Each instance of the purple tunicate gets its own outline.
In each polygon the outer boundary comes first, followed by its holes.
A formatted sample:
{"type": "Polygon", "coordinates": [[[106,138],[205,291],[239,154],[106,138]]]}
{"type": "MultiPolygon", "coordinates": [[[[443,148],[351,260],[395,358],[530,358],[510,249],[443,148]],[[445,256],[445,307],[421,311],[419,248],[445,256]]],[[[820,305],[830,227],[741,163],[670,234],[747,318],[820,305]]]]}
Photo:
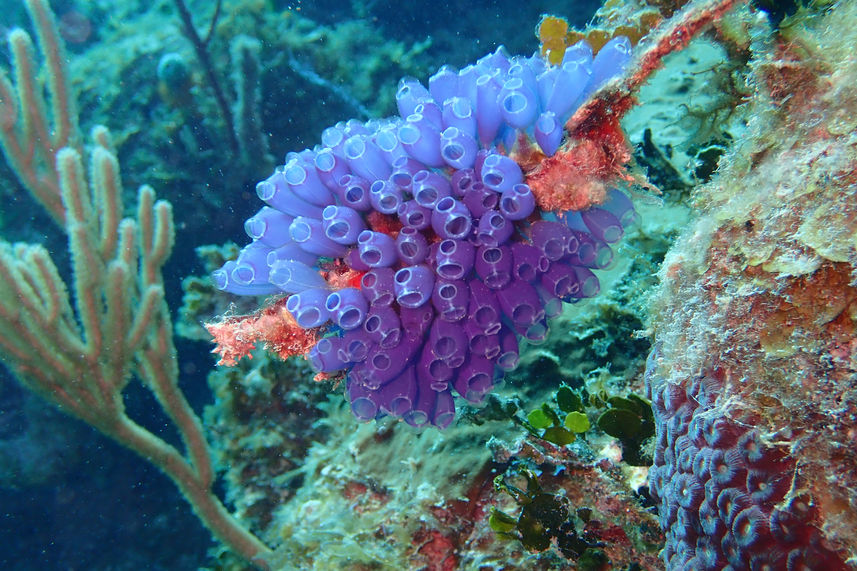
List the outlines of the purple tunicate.
{"type": "MultiPolygon", "coordinates": [[[[499,335],[496,333],[487,333],[471,316],[465,320],[463,325],[465,334],[468,340],[468,349],[471,354],[482,356],[489,359],[495,359],[500,352],[499,335]]],[[[498,323],[497,330],[500,328],[498,323]]]]}
{"type": "Polygon", "coordinates": [[[455,171],[450,178],[450,182],[454,198],[463,198],[474,183],[478,182],[474,168],[469,168],[455,171]]]}
{"type": "Polygon", "coordinates": [[[485,285],[492,289],[498,289],[503,287],[511,281],[512,259],[511,252],[507,246],[502,245],[500,246],[480,246],[476,253],[474,266],[477,273],[485,285]]]}
{"type": "Polygon", "coordinates": [[[417,230],[411,227],[403,227],[399,232],[395,242],[398,257],[405,265],[413,265],[422,263],[426,258],[429,247],[425,236],[417,230]]]}
{"type": "Polygon", "coordinates": [[[417,392],[417,380],[414,366],[408,366],[394,379],[379,389],[378,394],[377,401],[383,410],[394,416],[400,417],[412,409],[415,403],[417,392]]]}
{"type": "Polygon", "coordinates": [[[385,158],[383,153],[371,139],[365,135],[356,135],[346,140],[342,149],[351,171],[369,181],[386,179],[392,171],[385,158]]]}
{"type": "Polygon", "coordinates": [[[580,290],[575,294],[571,294],[571,298],[590,298],[596,296],[600,289],[600,284],[598,279],[592,271],[587,268],[578,266],[572,266],[578,283],[580,284],[580,290]]]}
{"type": "Polygon", "coordinates": [[[494,334],[500,331],[501,323],[500,307],[496,297],[495,292],[488,288],[481,280],[473,278],[469,281],[470,295],[469,312],[469,320],[473,321],[476,325],[488,334],[494,334]]]}
{"type": "Polygon", "coordinates": [[[430,268],[424,264],[420,264],[403,268],[396,272],[394,279],[394,284],[397,302],[403,307],[414,308],[420,307],[430,299],[433,290],[434,282],[434,274],[430,268]]]}
{"type": "Polygon", "coordinates": [[[454,97],[445,101],[443,105],[442,117],[444,130],[450,127],[455,127],[462,133],[468,135],[475,140],[477,136],[477,122],[473,110],[472,101],[461,97],[454,97]]]}
{"type": "Polygon", "coordinates": [[[414,114],[421,115],[439,132],[443,129],[442,112],[440,105],[436,102],[432,100],[423,100],[415,109],[414,114]]]}
{"type": "Polygon", "coordinates": [[[387,267],[396,263],[398,259],[395,242],[391,237],[385,234],[368,230],[365,230],[359,234],[357,241],[360,258],[368,267],[387,267]]]}
{"type": "Polygon", "coordinates": [[[622,227],[626,229],[636,223],[638,216],[629,197],[617,189],[609,189],[606,201],[600,207],[612,213],[619,221],[622,227]]]}
{"type": "Polygon", "coordinates": [[[608,267],[612,261],[613,255],[612,250],[607,244],[587,233],[572,231],[579,243],[577,250],[568,255],[566,259],[569,263],[590,268],[601,269],[608,267]]]}
{"type": "Polygon", "coordinates": [[[418,172],[425,169],[425,165],[406,155],[397,158],[392,162],[393,173],[390,177],[391,182],[404,188],[410,187],[412,177],[418,172]],[[407,181],[402,181],[397,178],[398,175],[408,175],[407,181]]]}
{"type": "Polygon", "coordinates": [[[309,352],[308,357],[310,364],[316,372],[332,372],[344,369],[351,364],[350,360],[343,359],[343,353],[342,348],[345,340],[341,337],[327,337],[320,340],[309,352]]]}
{"type": "Polygon", "coordinates": [[[445,129],[441,134],[441,154],[445,163],[451,167],[458,169],[463,169],[473,167],[478,149],[478,145],[475,139],[469,134],[458,129],[458,127],[452,126],[445,129]]]}
{"type": "Polygon", "coordinates": [[[477,64],[490,68],[494,68],[504,73],[508,71],[512,64],[510,60],[510,57],[504,45],[499,45],[495,51],[480,58],[477,62],[477,64]]]}
{"type": "Polygon", "coordinates": [[[381,152],[384,159],[391,167],[392,170],[393,165],[398,158],[403,157],[409,158],[406,152],[398,139],[397,133],[398,123],[391,123],[382,127],[373,137],[373,141],[381,152]]]}
{"type": "Polygon", "coordinates": [[[515,325],[516,332],[527,340],[528,343],[532,345],[538,345],[545,342],[549,333],[549,327],[545,318],[543,317],[542,319],[528,326],[515,325]]]}
{"type": "Polygon", "coordinates": [[[272,248],[276,248],[288,243],[291,239],[288,232],[288,228],[294,217],[267,206],[265,206],[254,215],[246,220],[244,226],[245,231],[250,238],[258,241],[272,248]]]}
{"type": "Polygon", "coordinates": [[[343,262],[350,268],[359,272],[365,272],[370,270],[370,267],[363,262],[360,258],[358,248],[350,248],[348,250],[343,258],[343,262]]]}
{"type": "Polygon", "coordinates": [[[446,239],[438,244],[435,256],[437,274],[442,278],[450,281],[464,279],[473,267],[475,259],[475,249],[473,245],[468,242],[460,240],[446,239]]]}
{"type": "Polygon", "coordinates": [[[492,152],[486,156],[482,164],[481,169],[477,170],[484,185],[488,188],[497,192],[504,192],[523,182],[523,174],[518,164],[513,160],[507,156],[492,152]]]}
{"type": "Polygon", "coordinates": [[[292,315],[299,326],[303,328],[309,328],[318,327],[327,322],[330,318],[329,312],[324,305],[329,292],[325,289],[317,288],[306,289],[292,295],[286,300],[286,308],[292,315]]]}
{"type": "Polygon", "coordinates": [[[479,77],[476,82],[477,93],[476,106],[477,127],[479,140],[483,146],[490,146],[498,134],[503,121],[503,116],[497,101],[501,88],[498,71],[494,70],[479,77]]]}
{"type": "Polygon", "coordinates": [[[357,329],[345,332],[341,346],[338,351],[338,356],[343,360],[355,363],[363,362],[375,345],[368,334],[362,329],[357,329]]]}
{"type": "Polygon", "coordinates": [[[437,400],[437,392],[432,390],[428,386],[419,385],[417,398],[411,410],[404,414],[402,418],[408,424],[417,428],[422,428],[428,424],[433,414],[437,400]]]}
{"type": "Polygon", "coordinates": [[[344,288],[338,291],[330,293],[327,298],[325,306],[330,314],[332,320],[344,330],[349,330],[354,329],[362,325],[367,314],[368,310],[368,302],[366,298],[360,290],[356,288],[344,288]]]}
{"type": "Polygon", "coordinates": [[[326,128],[322,131],[321,138],[322,145],[335,153],[338,157],[342,157],[341,152],[341,147],[346,139],[344,132],[344,123],[340,122],[334,126],[326,128]]]}
{"type": "Polygon", "coordinates": [[[521,80],[522,84],[529,88],[537,95],[537,86],[536,79],[537,75],[542,73],[544,67],[540,65],[542,58],[525,58],[517,56],[513,58],[512,63],[507,72],[508,78],[516,78],[521,80]]]}
{"type": "Polygon", "coordinates": [[[365,124],[360,120],[351,118],[344,123],[344,134],[346,139],[352,136],[360,134],[371,134],[371,129],[366,125],[370,125],[370,123],[365,124]]]}
{"type": "Polygon", "coordinates": [[[290,242],[269,252],[266,257],[266,261],[269,267],[279,260],[295,260],[310,266],[316,265],[319,256],[307,252],[294,243],[290,242]]]}
{"type": "Polygon", "coordinates": [[[609,41],[599,50],[592,63],[592,73],[589,84],[586,89],[587,93],[593,93],[610,79],[624,72],[625,68],[630,61],[632,48],[631,44],[628,38],[624,36],[618,36],[609,41]]]}
{"type": "Polygon", "coordinates": [[[363,325],[364,330],[372,341],[382,348],[389,348],[397,345],[403,337],[401,322],[399,316],[393,308],[389,306],[374,305],[369,311],[363,325]]]}
{"type": "Polygon", "coordinates": [[[465,192],[462,200],[473,216],[480,217],[486,213],[495,209],[500,201],[500,196],[495,191],[487,189],[482,182],[478,181],[472,183],[465,192]]]}
{"type": "Polygon", "coordinates": [[[560,298],[575,295],[579,292],[580,286],[577,280],[575,271],[572,266],[562,261],[552,263],[549,269],[541,275],[540,282],[549,294],[560,298]]]}
{"type": "Polygon", "coordinates": [[[316,206],[323,207],[333,202],[333,197],[330,191],[322,182],[313,164],[304,162],[299,160],[293,160],[285,165],[283,172],[284,177],[289,186],[296,196],[305,201],[316,206]]]}
{"type": "Polygon", "coordinates": [[[420,387],[427,387],[434,391],[440,392],[447,389],[450,381],[454,378],[455,371],[445,360],[436,356],[431,349],[430,344],[424,345],[419,359],[416,365],[417,380],[420,387]]]}
{"type": "Polygon", "coordinates": [[[396,214],[400,205],[403,203],[403,196],[400,188],[388,180],[375,180],[370,187],[370,205],[376,210],[384,214],[396,214]]]}
{"type": "Polygon", "coordinates": [[[517,335],[511,330],[504,327],[500,333],[500,339],[501,351],[497,358],[496,363],[498,367],[504,371],[511,371],[516,368],[519,360],[519,353],[517,335]]]}
{"type": "Polygon", "coordinates": [[[397,345],[389,348],[375,347],[369,353],[365,361],[355,366],[353,373],[359,377],[361,381],[367,388],[376,390],[399,375],[408,364],[415,356],[421,347],[415,340],[405,338],[397,345]]]}
{"type": "Polygon", "coordinates": [[[533,124],[539,112],[538,98],[532,87],[519,77],[513,77],[506,81],[498,95],[498,103],[505,122],[516,129],[525,129],[533,124]]]}
{"type": "Polygon", "coordinates": [[[376,393],[363,386],[350,377],[347,384],[347,390],[352,412],[357,419],[361,421],[367,421],[375,418],[378,413],[378,406],[375,401],[377,397],[376,393]]]}
{"type": "Polygon", "coordinates": [[[578,104],[590,80],[591,70],[589,66],[576,61],[568,61],[556,68],[556,74],[551,84],[545,86],[544,91],[543,109],[554,114],[558,123],[563,123],[570,113],[578,104]]]}
{"type": "Polygon", "coordinates": [[[297,293],[309,288],[322,288],[328,285],[317,269],[295,260],[278,260],[270,266],[269,281],[276,286],[282,291],[288,293],[297,293]]]}
{"type": "Polygon", "coordinates": [[[588,42],[584,40],[581,40],[566,49],[561,64],[562,65],[572,62],[576,62],[577,63],[585,68],[591,68],[594,56],[592,49],[588,42]]]}
{"type": "Polygon", "coordinates": [[[406,152],[413,158],[430,167],[440,167],[445,164],[440,152],[440,145],[439,128],[423,115],[415,112],[407,117],[406,121],[399,126],[397,134],[398,138],[406,152]]]}
{"type": "Polygon", "coordinates": [[[345,245],[350,245],[356,243],[359,235],[366,227],[362,217],[356,210],[346,206],[341,206],[329,205],[323,210],[322,221],[325,236],[329,239],[337,243],[345,245]]]}
{"type": "Polygon", "coordinates": [[[537,143],[546,156],[553,156],[559,148],[562,141],[563,133],[563,128],[556,116],[552,111],[545,111],[540,115],[535,124],[534,135],[537,143]]]}
{"type": "Polygon", "coordinates": [[[466,316],[468,307],[469,295],[470,293],[467,285],[463,280],[453,281],[437,280],[432,297],[432,302],[439,315],[440,319],[452,322],[461,320],[466,316]]]}
{"type": "MultiPolygon", "coordinates": [[[[390,182],[394,184],[399,189],[404,192],[411,192],[412,186],[412,180],[414,172],[412,172],[408,169],[402,168],[395,168],[395,167],[389,178],[390,182]]],[[[416,162],[408,157],[408,160],[416,162]]]]}
{"type": "Polygon", "coordinates": [[[448,427],[452,422],[455,416],[455,409],[454,398],[448,390],[437,393],[437,401],[431,422],[433,425],[442,430],[448,427]]]}
{"type": "Polygon", "coordinates": [[[244,286],[254,283],[264,283],[268,281],[269,267],[267,263],[267,255],[272,251],[271,248],[260,242],[253,242],[242,249],[230,273],[230,277],[236,284],[244,286]]]}
{"type": "Polygon", "coordinates": [[[413,366],[409,365],[397,377],[379,389],[376,400],[381,409],[394,416],[401,416],[413,409],[417,396],[417,376],[413,366]]]}
{"type": "Polygon", "coordinates": [[[553,318],[561,314],[563,309],[563,303],[560,298],[553,294],[540,284],[536,283],[535,288],[544,307],[545,317],[549,319],[553,318]]]}
{"type": "Polygon", "coordinates": [[[513,261],[512,273],[514,278],[529,282],[535,281],[540,275],[548,270],[550,263],[548,259],[540,249],[530,244],[519,242],[515,242],[511,246],[513,261]]]}
{"type": "Polygon", "coordinates": [[[447,196],[438,201],[434,211],[432,213],[431,224],[436,234],[442,238],[460,240],[469,235],[472,228],[472,218],[470,213],[466,206],[461,202],[449,196],[447,196]]]}
{"type": "Polygon", "coordinates": [[[483,245],[496,246],[504,243],[508,241],[515,229],[513,223],[497,212],[493,211],[489,211],[482,215],[477,226],[477,233],[476,237],[478,242],[483,245]]]}
{"type": "Polygon", "coordinates": [[[609,244],[619,241],[623,235],[623,229],[621,223],[612,213],[605,209],[598,207],[592,207],[588,209],[580,212],[583,221],[591,233],[597,238],[609,244]]]}
{"type": "Polygon", "coordinates": [[[395,298],[394,277],[394,270],[388,267],[379,267],[372,269],[362,276],[361,281],[361,289],[371,305],[388,306],[392,304],[395,298]]]}
{"type": "Polygon", "coordinates": [[[313,162],[318,172],[319,178],[326,187],[331,190],[335,190],[338,186],[338,182],[341,177],[349,173],[348,164],[344,159],[338,156],[330,148],[322,148],[316,154],[313,162]]]}
{"type": "Polygon", "coordinates": [[[493,385],[494,371],[494,364],[487,358],[470,354],[458,374],[453,384],[456,391],[466,400],[474,404],[478,404],[482,402],[485,395],[489,392],[493,385]]]}
{"type": "Polygon", "coordinates": [[[292,239],[299,247],[308,252],[319,256],[334,257],[340,257],[344,255],[346,250],[344,246],[335,242],[327,237],[325,234],[322,221],[316,218],[311,218],[300,216],[293,220],[289,228],[289,232],[292,239]]]}
{"type": "Polygon", "coordinates": [[[538,294],[533,286],[523,280],[513,280],[506,286],[496,291],[496,296],[502,311],[512,322],[516,326],[527,327],[544,318],[544,312],[538,294]]]}
{"type": "Polygon", "coordinates": [[[531,234],[533,245],[537,247],[551,261],[555,261],[561,259],[571,250],[570,245],[575,238],[572,232],[566,225],[556,222],[540,220],[532,224],[531,229],[531,234]]]}
{"type": "MultiPolygon", "coordinates": [[[[356,418],[366,421],[389,413],[416,427],[449,425],[455,416],[454,394],[478,404],[493,387],[496,371],[510,371],[517,366],[520,337],[536,345],[548,335],[548,319],[560,314],[564,305],[597,294],[600,285],[593,271],[605,267],[613,257],[610,247],[637,218],[628,196],[611,188],[604,203],[582,212],[541,212],[519,164],[507,154],[528,135],[548,157],[559,150],[564,134],[563,125],[586,95],[620,70],[627,60],[627,40],[609,42],[595,60],[585,41],[567,49],[561,66],[551,65],[539,55],[510,58],[500,49],[458,72],[445,66],[429,79],[428,89],[412,78],[401,80],[395,99],[401,118],[341,122],[323,132],[320,146],[286,154],[285,164],[257,186],[257,194],[267,205],[245,222],[245,231],[255,241],[211,276],[218,288],[240,294],[288,293],[287,306],[302,327],[327,327],[307,357],[318,372],[347,371],[347,394],[356,418]],[[348,268],[362,275],[359,286],[332,290],[320,268],[336,273],[348,268]],[[398,230],[388,217],[395,214],[402,225],[398,230]]],[[[675,440],[677,431],[668,427],[664,451],[675,440]]],[[[665,558],[684,561],[695,555],[669,554],[665,558]]],[[[685,450],[686,470],[696,469],[685,450]]]]}
{"type": "Polygon", "coordinates": [[[218,290],[225,291],[238,295],[269,295],[280,291],[275,285],[268,283],[251,283],[246,285],[242,285],[234,282],[230,276],[235,267],[235,261],[227,261],[222,268],[216,270],[211,273],[211,278],[215,286],[218,290]]]}
{"type": "Polygon", "coordinates": [[[403,226],[413,228],[417,230],[422,230],[428,228],[431,224],[431,210],[420,205],[414,200],[406,200],[399,208],[397,212],[398,217],[403,226]]]}
{"type": "Polygon", "coordinates": [[[452,190],[449,181],[441,175],[433,171],[425,170],[421,170],[413,175],[412,182],[412,193],[415,201],[421,206],[428,209],[434,209],[438,202],[445,197],[451,196],[452,190]]]}
{"type": "Polygon", "coordinates": [[[395,97],[399,114],[403,120],[412,114],[420,102],[431,97],[430,92],[417,80],[411,77],[407,77],[400,80],[397,92],[395,97]]]}
{"type": "Polygon", "coordinates": [[[293,216],[305,216],[321,218],[322,208],[305,201],[297,196],[288,186],[282,172],[282,167],[278,167],[273,175],[264,181],[257,184],[256,189],[257,196],[268,205],[280,211],[293,216]]]}
{"type": "Polygon", "coordinates": [[[530,216],[536,207],[535,198],[529,186],[525,184],[516,184],[512,188],[502,192],[499,203],[499,210],[501,214],[509,220],[516,221],[525,219],[530,216]]]}
{"type": "Polygon", "coordinates": [[[450,66],[444,65],[433,75],[429,79],[429,91],[433,100],[441,104],[447,100],[455,96],[457,92],[458,84],[458,75],[457,70],[450,66]]]}
{"type": "Polygon", "coordinates": [[[469,102],[472,107],[476,100],[477,93],[476,88],[476,81],[481,73],[479,69],[476,65],[467,65],[459,71],[458,76],[459,76],[457,96],[469,102]]]}
{"type": "Polygon", "coordinates": [[[339,187],[334,191],[341,202],[345,205],[359,211],[368,211],[371,207],[370,194],[369,190],[370,186],[369,182],[364,178],[360,176],[352,174],[347,174],[339,179],[339,187]]]}
{"type": "Polygon", "coordinates": [[[399,315],[405,336],[422,340],[429,329],[434,319],[434,311],[431,304],[425,304],[417,308],[401,307],[399,311],[399,315]]]}

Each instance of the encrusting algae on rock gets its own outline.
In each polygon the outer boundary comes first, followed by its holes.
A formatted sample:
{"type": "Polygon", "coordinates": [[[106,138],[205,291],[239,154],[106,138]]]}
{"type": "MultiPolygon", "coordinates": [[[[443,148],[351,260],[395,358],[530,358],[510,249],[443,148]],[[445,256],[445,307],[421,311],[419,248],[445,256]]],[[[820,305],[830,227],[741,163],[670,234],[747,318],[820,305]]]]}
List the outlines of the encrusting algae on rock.
{"type": "Polygon", "coordinates": [[[699,216],[678,240],[660,270],[662,284],[650,307],[655,344],[647,372],[658,428],[654,467],[649,475],[652,491],[659,499],[660,522],[669,531],[663,557],[669,569],[715,569],[727,564],[751,569],[852,569],[857,555],[857,454],[854,450],[857,415],[857,118],[857,66],[853,54],[857,5],[840,2],[834,11],[794,22],[775,36],[757,31],[752,44],[752,79],[755,89],[749,135],[725,156],[714,179],[694,192],[699,216]]]}

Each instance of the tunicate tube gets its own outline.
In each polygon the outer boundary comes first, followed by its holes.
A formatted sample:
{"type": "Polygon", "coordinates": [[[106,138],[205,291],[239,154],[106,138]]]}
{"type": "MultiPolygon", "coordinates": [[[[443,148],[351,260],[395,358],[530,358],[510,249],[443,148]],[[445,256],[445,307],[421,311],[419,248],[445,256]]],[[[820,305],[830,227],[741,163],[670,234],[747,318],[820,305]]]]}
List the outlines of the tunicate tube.
{"type": "Polygon", "coordinates": [[[286,302],[286,309],[291,312],[298,325],[303,328],[311,328],[321,326],[329,320],[330,315],[325,306],[325,302],[329,293],[326,289],[316,288],[304,290],[289,297],[286,302]]]}
{"type": "Polygon", "coordinates": [[[366,265],[373,268],[378,267],[388,267],[397,262],[398,258],[395,242],[391,237],[385,234],[368,230],[364,230],[358,237],[358,246],[360,258],[366,265]]]}
{"type": "Polygon", "coordinates": [[[396,346],[403,338],[402,326],[398,315],[394,309],[389,306],[376,305],[371,307],[363,324],[363,328],[371,340],[377,344],[380,348],[390,348],[396,346]]]}
{"type": "Polygon", "coordinates": [[[439,129],[424,116],[415,112],[407,117],[406,121],[398,128],[397,136],[403,147],[410,156],[428,166],[438,168],[445,164],[440,152],[440,144],[439,129]]]}
{"type": "Polygon", "coordinates": [[[519,165],[513,160],[507,156],[492,152],[486,156],[481,167],[478,172],[484,185],[488,188],[497,192],[504,192],[523,182],[523,175],[519,165]]]}
{"type": "Polygon", "coordinates": [[[285,293],[297,293],[306,289],[327,287],[327,285],[324,279],[317,270],[307,265],[295,260],[278,260],[270,266],[269,281],[285,293]]]}
{"type": "Polygon", "coordinates": [[[483,183],[477,180],[470,185],[465,192],[462,200],[474,217],[481,217],[486,213],[495,209],[500,201],[500,196],[496,192],[485,187],[483,183]]]}
{"type": "Polygon", "coordinates": [[[510,189],[503,191],[500,197],[499,204],[499,210],[501,214],[509,220],[516,221],[525,219],[530,216],[536,207],[535,198],[529,186],[525,184],[516,184],[510,189]]]}
{"type": "Polygon", "coordinates": [[[435,284],[434,291],[432,295],[432,303],[437,311],[440,318],[446,321],[453,322],[463,319],[467,314],[470,291],[466,284],[463,280],[453,281],[437,280],[435,284]]]}
{"type": "Polygon", "coordinates": [[[461,240],[465,238],[470,234],[472,227],[472,218],[470,213],[466,206],[461,202],[449,196],[447,196],[438,201],[437,205],[432,213],[431,223],[433,229],[438,236],[445,239],[452,239],[461,240]]]}
{"type": "Polygon", "coordinates": [[[362,217],[356,210],[346,206],[339,206],[331,205],[326,207],[323,212],[322,225],[327,238],[339,244],[348,245],[356,243],[359,235],[366,227],[362,217]]]}
{"type": "Polygon", "coordinates": [[[468,242],[461,240],[446,239],[438,244],[435,256],[437,274],[442,278],[448,280],[457,280],[464,279],[473,267],[476,253],[474,246],[468,242]]]}
{"type": "Polygon", "coordinates": [[[424,264],[420,264],[403,268],[396,272],[394,279],[394,285],[396,293],[396,299],[401,306],[411,308],[416,308],[422,306],[430,299],[434,284],[434,274],[430,268],[424,264]]]}
{"type": "Polygon", "coordinates": [[[333,241],[326,236],[324,230],[323,225],[321,220],[317,218],[311,218],[300,216],[293,220],[289,228],[290,235],[293,241],[299,245],[303,250],[316,255],[330,257],[340,257],[344,255],[346,250],[344,246],[333,241]]]}
{"type": "Polygon", "coordinates": [[[245,231],[250,238],[258,241],[272,248],[276,248],[288,243],[291,239],[288,232],[288,228],[294,217],[266,205],[254,215],[246,220],[244,226],[245,231]]]}
{"type": "Polygon", "coordinates": [[[344,330],[349,330],[354,329],[362,325],[368,311],[368,302],[362,292],[356,288],[344,288],[338,291],[330,293],[327,298],[325,306],[329,312],[332,320],[344,330]]]}
{"type": "Polygon", "coordinates": [[[395,243],[398,257],[405,265],[413,265],[422,263],[426,258],[429,248],[426,238],[421,232],[411,227],[403,227],[399,232],[396,238],[395,243]]]}
{"type": "Polygon", "coordinates": [[[477,251],[474,266],[477,273],[480,277],[485,285],[492,289],[498,289],[503,287],[511,281],[512,258],[511,253],[508,246],[503,245],[499,246],[480,246],[477,251]]]}

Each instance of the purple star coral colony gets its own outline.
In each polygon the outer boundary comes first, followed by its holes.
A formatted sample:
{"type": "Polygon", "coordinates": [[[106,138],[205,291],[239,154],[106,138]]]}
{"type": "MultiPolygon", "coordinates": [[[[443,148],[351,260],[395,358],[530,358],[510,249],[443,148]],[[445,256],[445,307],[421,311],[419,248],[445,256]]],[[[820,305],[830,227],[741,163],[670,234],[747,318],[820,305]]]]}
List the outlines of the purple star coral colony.
{"type": "MultiPolygon", "coordinates": [[[[667,539],[662,556],[669,569],[696,570],[719,569],[788,570],[841,569],[840,560],[824,545],[813,523],[817,511],[808,495],[789,494],[795,472],[795,462],[785,451],[764,443],[759,430],[751,424],[740,423],[721,415],[714,404],[728,384],[722,371],[713,371],[699,377],[685,389],[675,383],[648,381],[659,385],[652,395],[653,412],[659,427],[649,482],[653,496],[660,499],[659,516],[662,528],[667,531],[667,539]]],[[[647,374],[651,376],[658,353],[653,350],[647,374]]]]}
{"type": "Polygon", "coordinates": [[[560,66],[551,66],[541,57],[508,57],[501,48],[458,72],[445,66],[429,79],[428,89],[410,77],[401,80],[396,97],[399,116],[363,123],[353,120],[325,129],[318,147],[287,155],[286,163],[257,185],[257,194],[267,205],[245,222],[245,231],[254,240],[213,276],[218,288],[240,295],[290,294],[285,305],[301,328],[325,327],[326,334],[309,353],[310,363],[320,372],[348,371],[347,391],[354,415],[362,421],[393,414],[413,426],[447,427],[456,415],[452,389],[469,402],[480,403],[498,379],[498,371],[510,371],[518,362],[518,337],[537,344],[547,337],[547,319],[559,313],[563,304],[597,295],[600,283],[592,271],[603,268],[612,260],[610,245],[637,216],[627,195],[612,189],[604,203],[581,212],[541,213],[518,164],[502,151],[512,149],[522,132],[531,137],[548,157],[559,149],[565,121],[592,92],[627,65],[632,47],[625,37],[610,41],[596,56],[584,41],[568,49],[560,66]],[[362,275],[358,287],[334,288],[319,271],[332,257],[362,275]]]}

